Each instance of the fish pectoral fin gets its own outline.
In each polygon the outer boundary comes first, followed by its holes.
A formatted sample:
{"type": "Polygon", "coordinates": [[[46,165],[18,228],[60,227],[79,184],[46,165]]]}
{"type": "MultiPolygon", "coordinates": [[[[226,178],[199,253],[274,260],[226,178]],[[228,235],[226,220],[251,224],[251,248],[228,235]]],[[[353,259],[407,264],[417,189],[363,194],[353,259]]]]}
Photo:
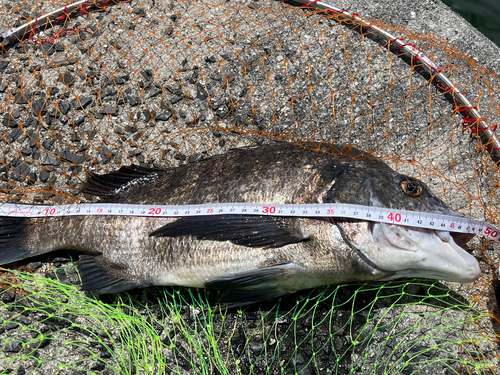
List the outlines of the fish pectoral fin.
{"type": "Polygon", "coordinates": [[[103,197],[111,196],[115,190],[121,187],[129,182],[139,178],[147,176],[154,173],[166,171],[162,169],[149,168],[133,165],[122,167],[117,171],[106,174],[100,175],[93,173],[89,173],[87,181],[83,185],[81,189],[81,193],[103,197]]]}
{"type": "Polygon", "coordinates": [[[150,285],[135,281],[118,278],[112,275],[111,269],[117,270],[126,268],[126,266],[121,265],[107,261],[106,262],[102,256],[81,255],[79,260],[76,264],[82,281],[82,291],[90,291],[96,294],[101,294],[116,293],[140,287],[146,287],[150,285]]]}
{"type": "Polygon", "coordinates": [[[310,239],[301,230],[299,220],[294,218],[275,217],[269,216],[241,215],[206,215],[181,218],[158,229],[149,234],[150,236],[167,237],[192,236],[201,240],[230,241],[236,244],[251,247],[267,247],[274,248],[304,241],[310,239]]]}
{"type": "Polygon", "coordinates": [[[280,284],[284,277],[291,277],[295,268],[295,263],[286,263],[272,266],[271,266],[218,278],[209,281],[204,284],[207,289],[215,289],[224,290],[218,301],[218,303],[228,307],[233,307],[246,305],[278,297],[286,294],[290,292],[280,287],[280,284]]]}

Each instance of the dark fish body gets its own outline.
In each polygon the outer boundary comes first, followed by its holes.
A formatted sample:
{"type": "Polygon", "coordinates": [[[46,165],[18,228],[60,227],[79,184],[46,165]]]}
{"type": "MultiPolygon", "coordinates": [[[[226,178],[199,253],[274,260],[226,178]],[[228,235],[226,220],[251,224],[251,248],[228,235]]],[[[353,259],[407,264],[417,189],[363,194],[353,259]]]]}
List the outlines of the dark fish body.
{"type": "MultiPolygon", "coordinates": [[[[178,218],[99,216],[18,219],[0,218],[0,265],[59,249],[84,252],[77,264],[83,281],[83,289],[101,293],[110,293],[152,285],[176,285],[225,289],[222,302],[234,305],[249,303],[316,286],[347,282],[397,278],[402,270],[403,276],[410,276],[413,269],[426,269],[424,276],[453,279],[449,274],[429,273],[426,267],[407,267],[422,261],[411,255],[406,262],[393,264],[394,251],[406,252],[395,237],[409,235],[409,247],[422,241],[419,236],[449,244],[450,238],[440,234],[443,240],[431,231],[402,229],[362,221],[241,215],[205,216],[178,218]]],[[[350,203],[410,210],[458,214],[431,193],[423,183],[395,172],[382,162],[353,149],[347,155],[330,146],[309,144],[310,149],[283,143],[243,149],[176,168],[164,170],[128,167],[107,175],[92,175],[83,189],[85,193],[100,196],[107,202],[141,204],[196,204],[233,202],[286,203],[350,203]],[[420,191],[417,197],[401,189],[402,182],[420,191]]],[[[477,261],[455,244],[449,255],[458,248],[464,264],[454,265],[446,258],[445,272],[453,274],[455,266],[462,279],[453,281],[471,281],[478,276],[477,261]]]]}

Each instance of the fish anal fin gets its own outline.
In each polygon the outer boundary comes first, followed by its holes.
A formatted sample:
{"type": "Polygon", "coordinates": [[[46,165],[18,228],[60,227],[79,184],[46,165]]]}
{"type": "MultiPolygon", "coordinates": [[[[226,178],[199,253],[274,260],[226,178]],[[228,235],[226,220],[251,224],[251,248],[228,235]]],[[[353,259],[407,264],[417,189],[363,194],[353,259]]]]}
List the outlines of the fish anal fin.
{"type": "Polygon", "coordinates": [[[100,175],[93,173],[89,173],[87,181],[83,185],[81,189],[81,193],[102,197],[112,196],[115,190],[134,180],[148,176],[152,174],[165,171],[165,170],[133,165],[122,167],[118,170],[107,174],[100,175]]]}
{"type": "Polygon", "coordinates": [[[298,219],[292,218],[283,218],[268,216],[238,215],[220,215],[212,216],[206,215],[180,218],[152,232],[149,236],[168,237],[193,236],[199,240],[230,241],[236,244],[249,247],[262,247],[275,248],[308,240],[310,238],[303,234],[298,223],[298,219]]]}
{"type": "Polygon", "coordinates": [[[122,265],[103,260],[103,256],[81,255],[79,260],[76,264],[82,281],[82,290],[92,292],[96,294],[101,294],[116,293],[140,287],[146,287],[150,284],[145,284],[138,281],[123,279],[117,277],[113,275],[113,271],[124,271],[127,267],[122,265]]]}
{"type": "Polygon", "coordinates": [[[205,287],[208,289],[218,289],[224,291],[218,301],[221,304],[228,307],[233,307],[251,304],[278,297],[293,291],[282,289],[281,284],[285,278],[290,277],[294,273],[295,267],[295,263],[280,264],[218,278],[206,282],[205,287]]]}

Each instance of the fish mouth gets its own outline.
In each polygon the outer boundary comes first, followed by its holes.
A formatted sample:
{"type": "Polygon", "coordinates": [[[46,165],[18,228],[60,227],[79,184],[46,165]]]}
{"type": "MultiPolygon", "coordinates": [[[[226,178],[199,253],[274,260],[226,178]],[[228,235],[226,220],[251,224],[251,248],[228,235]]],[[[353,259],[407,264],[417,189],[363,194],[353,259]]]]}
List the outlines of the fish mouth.
{"type": "MultiPolygon", "coordinates": [[[[469,283],[477,280],[481,272],[479,264],[475,258],[455,242],[451,233],[447,231],[438,231],[430,229],[404,226],[382,223],[370,223],[369,228],[371,235],[363,234],[359,231],[353,235],[347,236],[353,246],[380,269],[386,271],[390,271],[391,275],[382,280],[390,280],[400,278],[424,278],[441,280],[453,282],[469,283]]],[[[345,236],[349,233],[346,229],[353,227],[347,227],[342,229],[345,236]]]]}
{"type": "Polygon", "coordinates": [[[380,252],[371,255],[377,259],[372,259],[380,268],[396,272],[387,279],[406,277],[419,277],[456,282],[469,283],[475,281],[479,276],[481,271],[478,263],[474,256],[455,243],[450,231],[440,231],[424,228],[406,227],[390,224],[378,223],[373,226],[373,238],[380,252]],[[389,259],[388,256],[396,256],[400,259],[389,259]]]}

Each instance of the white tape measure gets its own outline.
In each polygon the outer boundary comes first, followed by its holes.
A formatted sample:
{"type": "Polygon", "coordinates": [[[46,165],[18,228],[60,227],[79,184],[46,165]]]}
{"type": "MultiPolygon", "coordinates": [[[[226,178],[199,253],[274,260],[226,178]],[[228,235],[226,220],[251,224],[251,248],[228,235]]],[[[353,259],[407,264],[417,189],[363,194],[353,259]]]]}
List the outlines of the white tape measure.
{"type": "Polygon", "coordinates": [[[441,214],[401,210],[349,204],[277,204],[255,203],[221,203],[190,205],[140,205],[128,204],[100,203],[44,206],[46,205],[10,204],[0,204],[0,216],[23,217],[81,216],[136,216],[159,217],[175,217],[234,214],[309,217],[340,217],[424,228],[454,232],[482,235],[493,241],[500,242],[499,234],[500,230],[492,225],[476,219],[441,214]]]}

